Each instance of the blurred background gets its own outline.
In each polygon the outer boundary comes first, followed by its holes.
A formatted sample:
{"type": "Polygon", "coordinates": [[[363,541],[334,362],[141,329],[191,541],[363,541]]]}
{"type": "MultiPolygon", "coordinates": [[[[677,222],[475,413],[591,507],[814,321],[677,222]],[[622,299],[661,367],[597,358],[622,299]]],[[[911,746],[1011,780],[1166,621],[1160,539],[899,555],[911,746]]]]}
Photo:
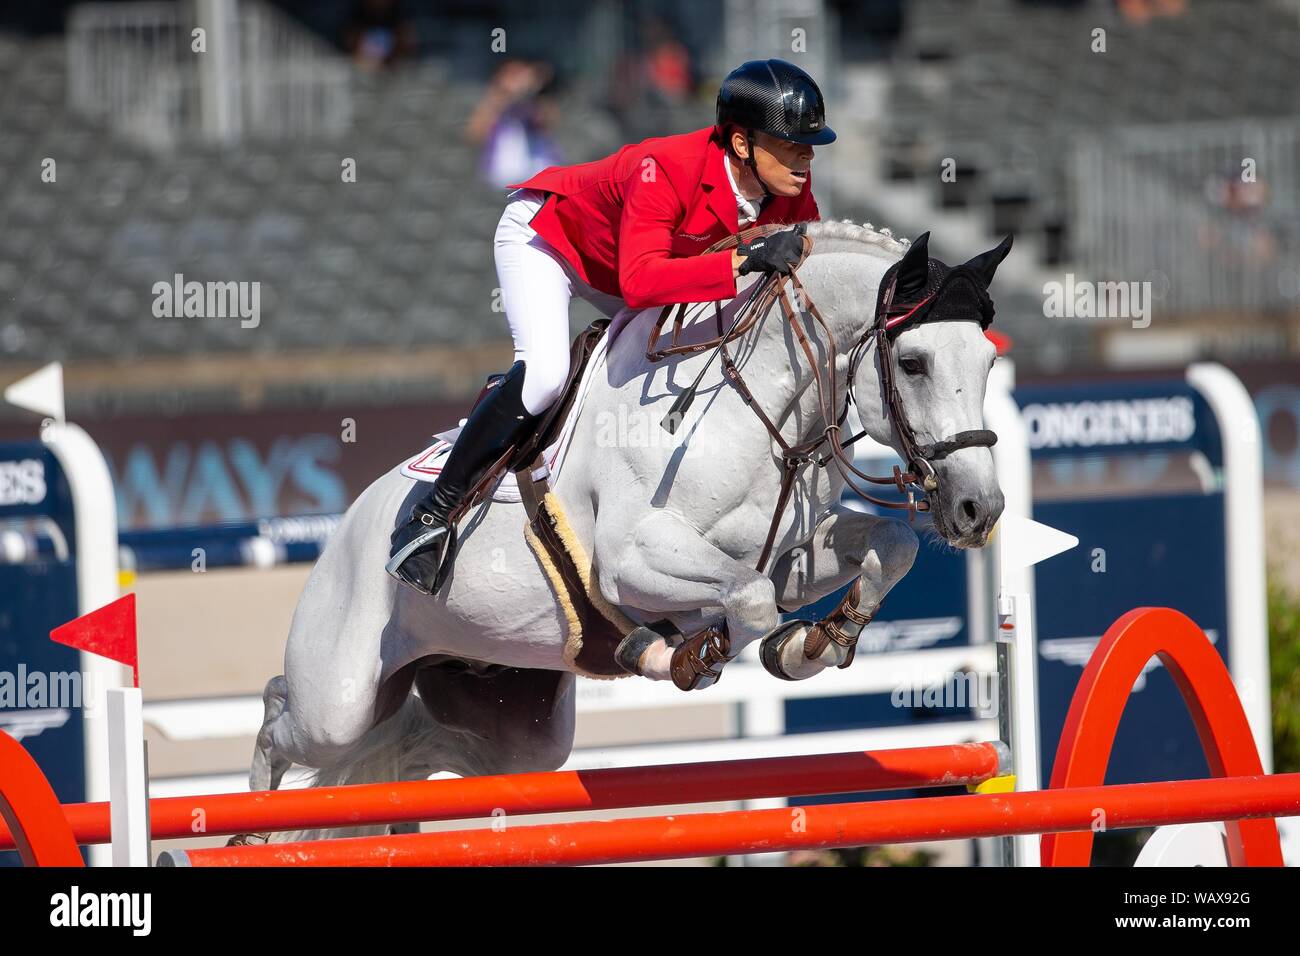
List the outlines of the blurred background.
{"type": "MultiPolygon", "coordinates": [[[[546,165],[594,160],[630,141],[709,125],[718,81],[734,64],[761,54],[793,58],[821,80],[840,139],[816,158],[816,192],[825,215],[871,222],[911,237],[930,229],[938,256],[959,261],[1011,231],[1017,245],[996,286],[999,328],[1011,336],[1019,377],[1149,369],[1213,357],[1237,371],[1256,397],[1267,432],[1266,475],[1281,491],[1300,488],[1298,324],[1300,313],[1300,4],[1289,2],[942,0],[615,0],[535,4],[521,0],[198,0],[176,3],[77,3],[7,0],[0,18],[0,381],[57,358],[65,363],[70,417],[89,428],[111,458],[125,528],[340,512],[374,476],[461,414],[487,374],[508,365],[509,341],[498,300],[490,244],[508,183],[546,165]],[[1150,282],[1152,325],[1140,329],[1125,321],[1045,317],[1044,284],[1076,280],[1150,282]],[[155,317],[153,283],[185,280],[259,282],[261,321],[155,317]],[[351,454],[337,440],[340,418],[356,418],[364,439],[351,454]],[[204,25],[208,52],[192,53],[197,25],[204,25]]],[[[575,303],[575,330],[595,314],[575,303]]]]}
{"type": "MultiPolygon", "coordinates": [[[[509,184],[547,165],[598,159],[630,141],[710,126],[719,80],[740,61],[771,55],[794,61],[820,80],[839,141],[818,151],[813,185],[824,216],[870,222],[909,237],[930,230],[934,255],[959,262],[1013,232],[1016,245],[992,289],[1020,386],[1079,377],[1132,381],[1210,359],[1227,365],[1247,386],[1262,425],[1268,558],[1276,581],[1300,589],[1300,5],[1296,0],[809,0],[194,0],[141,3],[0,2],[0,385],[58,359],[65,366],[68,412],[105,450],[122,527],[126,565],[160,572],[140,579],[143,676],[156,697],[252,700],[279,666],[289,615],[309,566],[273,555],[256,575],[191,575],[188,540],[157,537],[173,529],[319,517],[298,536],[313,539],[373,480],[463,415],[488,374],[508,367],[512,349],[497,292],[490,244],[509,184]],[[158,316],[155,285],[183,281],[259,283],[259,320],[158,316]],[[1100,282],[1144,283],[1150,322],[1050,314],[1048,288],[1100,282]]],[[[216,740],[151,738],[151,760],[161,775],[242,774],[250,742],[243,732],[216,740]]],[[[32,439],[34,416],[0,404],[0,441],[32,439]]],[[[580,729],[589,747],[615,734],[606,724],[580,729]]],[[[596,315],[575,299],[574,331],[596,315]]],[[[237,549],[231,564],[261,560],[237,549]]]]}

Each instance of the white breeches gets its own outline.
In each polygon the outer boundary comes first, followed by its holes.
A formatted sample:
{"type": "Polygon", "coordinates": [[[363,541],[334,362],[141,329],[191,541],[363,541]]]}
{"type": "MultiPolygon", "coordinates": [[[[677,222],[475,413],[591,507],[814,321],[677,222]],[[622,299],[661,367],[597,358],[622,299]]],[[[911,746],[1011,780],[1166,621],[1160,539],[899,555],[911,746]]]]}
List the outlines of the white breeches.
{"type": "Polygon", "coordinates": [[[502,300],[513,341],[515,360],[527,363],[521,397],[529,414],[539,415],[557,399],[569,372],[569,303],[576,294],[612,318],[624,305],[622,300],[589,287],[544,239],[528,225],[547,197],[546,193],[521,188],[512,192],[495,234],[494,255],[502,300]]]}

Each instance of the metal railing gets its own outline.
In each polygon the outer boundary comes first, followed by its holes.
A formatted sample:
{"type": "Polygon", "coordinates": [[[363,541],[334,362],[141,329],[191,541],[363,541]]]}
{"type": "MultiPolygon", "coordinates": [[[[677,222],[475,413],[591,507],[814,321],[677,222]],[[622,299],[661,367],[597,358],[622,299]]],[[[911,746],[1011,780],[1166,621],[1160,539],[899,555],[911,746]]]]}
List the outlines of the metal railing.
{"type": "Polygon", "coordinates": [[[69,106],[79,112],[103,122],[127,137],[160,145],[171,145],[176,135],[197,116],[197,85],[193,80],[193,71],[184,68],[190,53],[183,5],[167,3],[142,3],[134,4],[89,4],[74,8],[69,17],[67,40],[69,106]]]}
{"type": "Polygon", "coordinates": [[[1098,280],[1151,281],[1156,307],[1169,314],[1285,312],[1300,309],[1300,123],[1292,118],[1121,128],[1080,144],[1071,158],[1070,179],[1075,258],[1079,267],[1098,280]]]}
{"type": "Polygon", "coordinates": [[[67,38],[69,106],[124,136],[156,148],[166,149],[196,139],[229,144],[247,137],[285,138],[337,133],[349,128],[352,113],[351,70],[346,60],[278,10],[251,0],[191,0],[179,3],[90,3],[74,8],[69,19],[67,38]]]}

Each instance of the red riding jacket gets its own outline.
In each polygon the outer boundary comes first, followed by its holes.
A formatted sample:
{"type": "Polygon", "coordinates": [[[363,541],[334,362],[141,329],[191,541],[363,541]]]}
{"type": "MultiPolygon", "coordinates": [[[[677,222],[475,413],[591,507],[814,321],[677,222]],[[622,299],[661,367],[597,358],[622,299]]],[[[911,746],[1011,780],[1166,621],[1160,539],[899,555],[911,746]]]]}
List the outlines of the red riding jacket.
{"type": "MultiPolygon", "coordinates": [[[[689,133],[650,139],[625,147],[603,159],[579,165],[550,167],[512,188],[523,187],[552,193],[530,223],[533,229],[550,243],[590,287],[621,298],[632,308],[724,299],[736,295],[730,251],[700,255],[709,245],[738,231],[737,206],[726,170],[723,146],[711,127],[689,133]]],[[[755,225],[774,223],[792,224],[820,218],[809,179],[799,195],[791,198],[770,197],[755,225]]]]}

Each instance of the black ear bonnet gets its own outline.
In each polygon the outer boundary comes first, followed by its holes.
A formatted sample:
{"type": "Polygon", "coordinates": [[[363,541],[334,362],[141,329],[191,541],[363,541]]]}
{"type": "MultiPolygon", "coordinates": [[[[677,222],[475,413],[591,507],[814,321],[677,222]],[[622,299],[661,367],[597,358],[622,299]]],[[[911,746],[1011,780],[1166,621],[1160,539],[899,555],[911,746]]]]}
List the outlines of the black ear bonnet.
{"type": "Polygon", "coordinates": [[[985,331],[990,327],[996,311],[987,290],[998,265],[1011,249],[1011,238],[1007,237],[998,247],[954,268],[927,255],[928,232],[915,241],[901,260],[890,267],[882,278],[875,314],[881,316],[891,340],[904,329],[924,322],[964,320],[977,320],[985,331]],[[887,315],[882,315],[891,283],[894,291],[887,315]]]}

